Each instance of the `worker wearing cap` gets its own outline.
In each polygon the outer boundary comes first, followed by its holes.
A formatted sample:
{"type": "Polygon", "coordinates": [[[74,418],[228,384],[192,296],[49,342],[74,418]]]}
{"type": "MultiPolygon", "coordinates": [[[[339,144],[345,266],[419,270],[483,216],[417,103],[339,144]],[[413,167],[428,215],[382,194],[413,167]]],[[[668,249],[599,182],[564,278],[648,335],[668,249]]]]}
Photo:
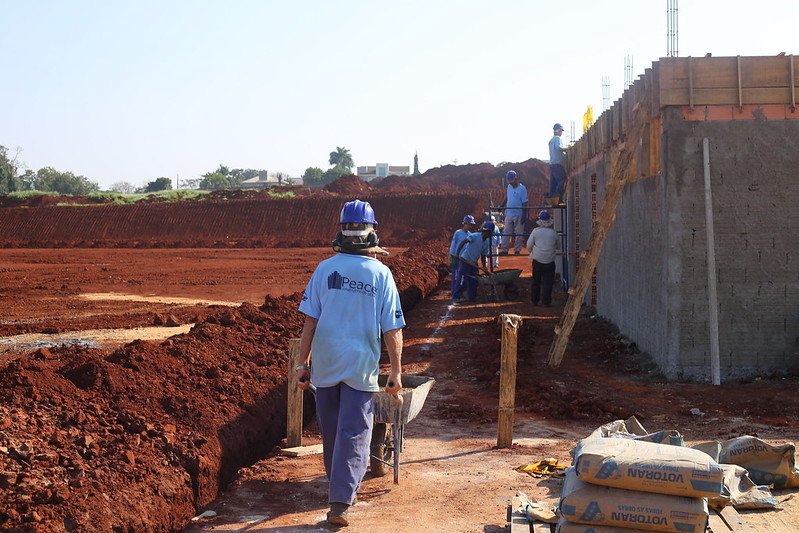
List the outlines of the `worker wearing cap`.
{"type": "Polygon", "coordinates": [[[475,225],[475,220],[473,215],[467,215],[463,217],[462,228],[455,231],[452,238],[449,254],[450,254],[451,280],[451,294],[454,298],[455,289],[460,285],[461,281],[458,274],[458,260],[456,257],[456,252],[460,243],[467,237],[475,225]]]}
{"type": "Polygon", "coordinates": [[[552,300],[552,290],[555,272],[555,260],[558,243],[558,234],[553,228],[553,223],[549,211],[543,210],[538,213],[537,227],[531,233],[527,241],[527,248],[530,252],[532,263],[533,274],[531,284],[531,300],[533,305],[538,305],[540,299],[545,307],[550,307],[552,300]]]}
{"type": "Polygon", "coordinates": [[[378,380],[381,334],[384,339],[391,365],[385,392],[395,394],[402,389],[401,377],[402,329],[405,325],[398,292],[391,271],[372,255],[388,253],[380,247],[374,228],[377,224],[373,210],[369,203],[356,200],[344,205],[340,215],[340,229],[332,246],[337,254],[318,265],[305,290],[299,309],[306,316],[300,343],[300,357],[304,363],[295,368],[295,380],[301,389],[309,389],[309,380],[316,386],[316,411],[322,436],[324,465],[329,482],[329,503],[328,522],[339,527],[348,525],[347,510],[354,502],[357,490],[367,469],[373,420],[371,398],[373,393],[379,391],[378,380]]]}
{"type": "Polygon", "coordinates": [[[548,198],[558,198],[562,200],[566,182],[565,159],[565,150],[562,139],[563,127],[559,122],[553,125],[553,136],[549,143],[549,149],[550,159],[549,163],[550,171],[550,184],[548,198]]]}
{"type": "Polygon", "coordinates": [[[489,244],[495,228],[494,224],[486,221],[481,228],[480,232],[470,233],[459,245],[456,251],[456,256],[459,260],[459,275],[462,281],[453,294],[453,300],[457,301],[465,288],[467,292],[468,301],[475,302],[477,295],[477,277],[479,268],[487,274],[486,258],[489,254],[489,244]]]}
{"type": "Polygon", "coordinates": [[[515,254],[520,255],[525,231],[525,224],[528,217],[526,208],[528,203],[528,194],[525,186],[519,182],[516,171],[511,170],[506,173],[507,186],[506,191],[506,199],[504,205],[505,209],[504,230],[501,245],[500,255],[507,255],[510,247],[511,238],[515,236],[515,254]]]}

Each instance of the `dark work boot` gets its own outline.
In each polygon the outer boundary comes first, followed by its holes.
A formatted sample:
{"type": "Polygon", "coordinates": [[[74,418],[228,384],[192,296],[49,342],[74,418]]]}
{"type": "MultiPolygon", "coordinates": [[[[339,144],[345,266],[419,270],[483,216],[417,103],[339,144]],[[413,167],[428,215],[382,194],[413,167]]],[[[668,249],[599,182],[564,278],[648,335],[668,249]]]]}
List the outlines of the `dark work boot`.
{"type": "Polygon", "coordinates": [[[349,525],[347,517],[349,505],[341,502],[331,502],[330,506],[330,510],[327,514],[327,521],[332,525],[344,527],[349,525]]]}

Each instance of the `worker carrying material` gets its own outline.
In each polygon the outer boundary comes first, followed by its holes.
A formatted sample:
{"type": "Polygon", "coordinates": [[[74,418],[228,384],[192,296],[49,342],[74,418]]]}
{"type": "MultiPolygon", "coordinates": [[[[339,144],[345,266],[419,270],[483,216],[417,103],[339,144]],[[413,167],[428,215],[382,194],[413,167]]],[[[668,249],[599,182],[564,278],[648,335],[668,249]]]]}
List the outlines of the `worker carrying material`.
{"type": "Polygon", "coordinates": [[[337,254],[318,265],[305,290],[299,309],[306,316],[300,343],[300,357],[304,363],[295,368],[295,383],[303,390],[309,389],[309,379],[316,387],[316,408],[323,444],[324,467],[329,481],[329,503],[328,522],[339,527],[348,525],[347,510],[354,502],[357,490],[367,469],[373,420],[371,396],[377,392],[381,334],[384,339],[391,365],[385,392],[395,394],[402,389],[401,372],[402,329],[405,325],[398,292],[391,271],[371,254],[388,254],[380,246],[375,230],[378,223],[370,203],[356,200],[345,204],[340,215],[340,229],[332,246],[337,254]]]}
{"type": "Polygon", "coordinates": [[[464,217],[462,223],[462,228],[455,231],[452,238],[449,252],[450,256],[451,282],[451,296],[454,297],[455,290],[460,284],[460,279],[458,275],[458,260],[456,256],[456,252],[460,244],[469,234],[473,229],[475,225],[475,220],[473,216],[469,214],[464,217]]]}

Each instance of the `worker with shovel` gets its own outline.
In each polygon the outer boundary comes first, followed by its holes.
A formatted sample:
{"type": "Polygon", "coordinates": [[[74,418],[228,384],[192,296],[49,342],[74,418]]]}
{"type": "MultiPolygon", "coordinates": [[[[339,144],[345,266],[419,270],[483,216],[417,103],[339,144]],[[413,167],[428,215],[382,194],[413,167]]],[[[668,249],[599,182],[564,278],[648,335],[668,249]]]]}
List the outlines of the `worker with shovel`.
{"type": "Polygon", "coordinates": [[[299,309],[306,317],[300,341],[300,358],[305,362],[294,369],[297,386],[306,391],[312,382],[316,389],[317,416],[322,436],[324,464],[329,483],[329,510],[327,517],[329,523],[338,526],[348,526],[348,509],[355,502],[356,492],[368,467],[373,419],[371,394],[379,391],[378,382],[381,333],[385,342],[391,365],[385,392],[396,395],[402,388],[401,375],[402,329],[405,325],[398,292],[391,271],[372,255],[388,255],[380,246],[374,227],[378,225],[369,202],[354,200],[345,204],[340,215],[340,229],[332,246],[337,254],[318,265],[305,290],[299,309]]]}
{"type": "Polygon", "coordinates": [[[463,219],[462,228],[455,231],[451,241],[450,252],[451,282],[451,295],[454,297],[455,290],[461,285],[461,280],[458,271],[458,260],[455,255],[459,245],[471,232],[475,225],[475,218],[471,215],[466,215],[463,219]]]}
{"type": "Polygon", "coordinates": [[[480,232],[472,233],[460,243],[455,254],[459,261],[458,271],[462,282],[456,289],[453,295],[453,303],[459,299],[464,289],[466,289],[469,302],[474,302],[477,297],[477,283],[478,268],[481,268],[487,274],[486,259],[490,254],[489,246],[496,226],[491,222],[484,222],[480,232]],[[482,267],[478,267],[478,261],[482,262],[482,267]]]}

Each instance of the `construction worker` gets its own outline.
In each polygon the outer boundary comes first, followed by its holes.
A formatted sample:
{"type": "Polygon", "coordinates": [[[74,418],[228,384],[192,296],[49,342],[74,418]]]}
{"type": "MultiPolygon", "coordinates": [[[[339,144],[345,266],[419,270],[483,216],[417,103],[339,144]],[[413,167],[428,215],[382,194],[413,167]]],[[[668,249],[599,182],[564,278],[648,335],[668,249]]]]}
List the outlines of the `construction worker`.
{"type": "Polygon", "coordinates": [[[453,294],[453,301],[456,302],[460,297],[464,289],[466,289],[468,300],[474,302],[477,296],[477,281],[478,269],[482,269],[483,273],[488,273],[486,265],[486,258],[489,254],[489,244],[495,228],[494,224],[486,221],[481,228],[480,232],[470,233],[468,237],[459,244],[455,254],[459,261],[458,271],[461,282],[453,294]],[[482,266],[478,267],[478,260],[482,266]]]}
{"type": "Polygon", "coordinates": [[[559,122],[553,125],[553,136],[549,143],[549,149],[550,159],[549,163],[550,173],[550,183],[549,192],[547,197],[551,199],[556,199],[559,204],[562,200],[566,182],[565,159],[565,150],[561,136],[563,132],[563,127],[559,122]]]}
{"type": "Polygon", "coordinates": [[[378,225],[370,203],[356,200],[345,204],[340,214],[340,229],[332,246],[337,254],[318,265],[305,290],[299,309],[306,316],[300,343],[300,355],[304,363],[295,368],[295,382],[305,391],[311,382],[316,386],[316,411],[322,436],[324,464],[329,483],[329,502],[328,523],[337,526],[348,526],[347,509],[354,503],[357,490],[367,469],[373,420],[371,394],[379,391],[378,382],[381,333],[392,365],[385,389],[388,394],[395,394],[402,389],[401,377],[402,329],[405,325],[398,292],[391,271],[372,254],[388,255],[381,247],[374,229],[378,225]]]}
{"type": "Polygon", "coordinates": [[[538,305],[540,299],[545,307],[551,306],[552,298],[552,290],[555,272],[555,261],[558,238],[557,232],[553,228],[553,223],[549,211],[543,210],[538,213],[537,227],[531,233],[527,241],[527,248],[530,252],[532,263],[533,274],[531,282],[531,300],[533,305],[538,305]]]}
{"type": "Polygon", "coordinates": [[[490,241],[490,247],[493,266],[496,269],[499,265],[499,256],[501,239],[502,235],[501,231],[497,225],[496,221],[496,217],[494,215],[490,215],[490,222],[494,224],[494,231],[490,241]]]}
{"type": "Polygon", "coordinates": [[[503,205],[505,207],[504,232],[502,238],[500,255],[507,255],[509,250],[511,238],[515,236],[515,252],[518,256],[521,252],[527,217],[528,217],[526,208],[528,203],[528,194],[525,186],[519,182],[516,171],[511,170],[506,173],[507,186],[506,191],[506,199],[503,205]]]}
{"type": "Polygon", "coordinates": [[[466,215],[463,219],[461,229],[456,230],[452,237],[450,249],[451,285],[451,294],[453,298],[456,289],[460,284],[460,279],[458,275],[458,260],[455,255],[459,244],[466,238],[473,229],[475,225],[475,218],[471,215],[466,215]]]}

